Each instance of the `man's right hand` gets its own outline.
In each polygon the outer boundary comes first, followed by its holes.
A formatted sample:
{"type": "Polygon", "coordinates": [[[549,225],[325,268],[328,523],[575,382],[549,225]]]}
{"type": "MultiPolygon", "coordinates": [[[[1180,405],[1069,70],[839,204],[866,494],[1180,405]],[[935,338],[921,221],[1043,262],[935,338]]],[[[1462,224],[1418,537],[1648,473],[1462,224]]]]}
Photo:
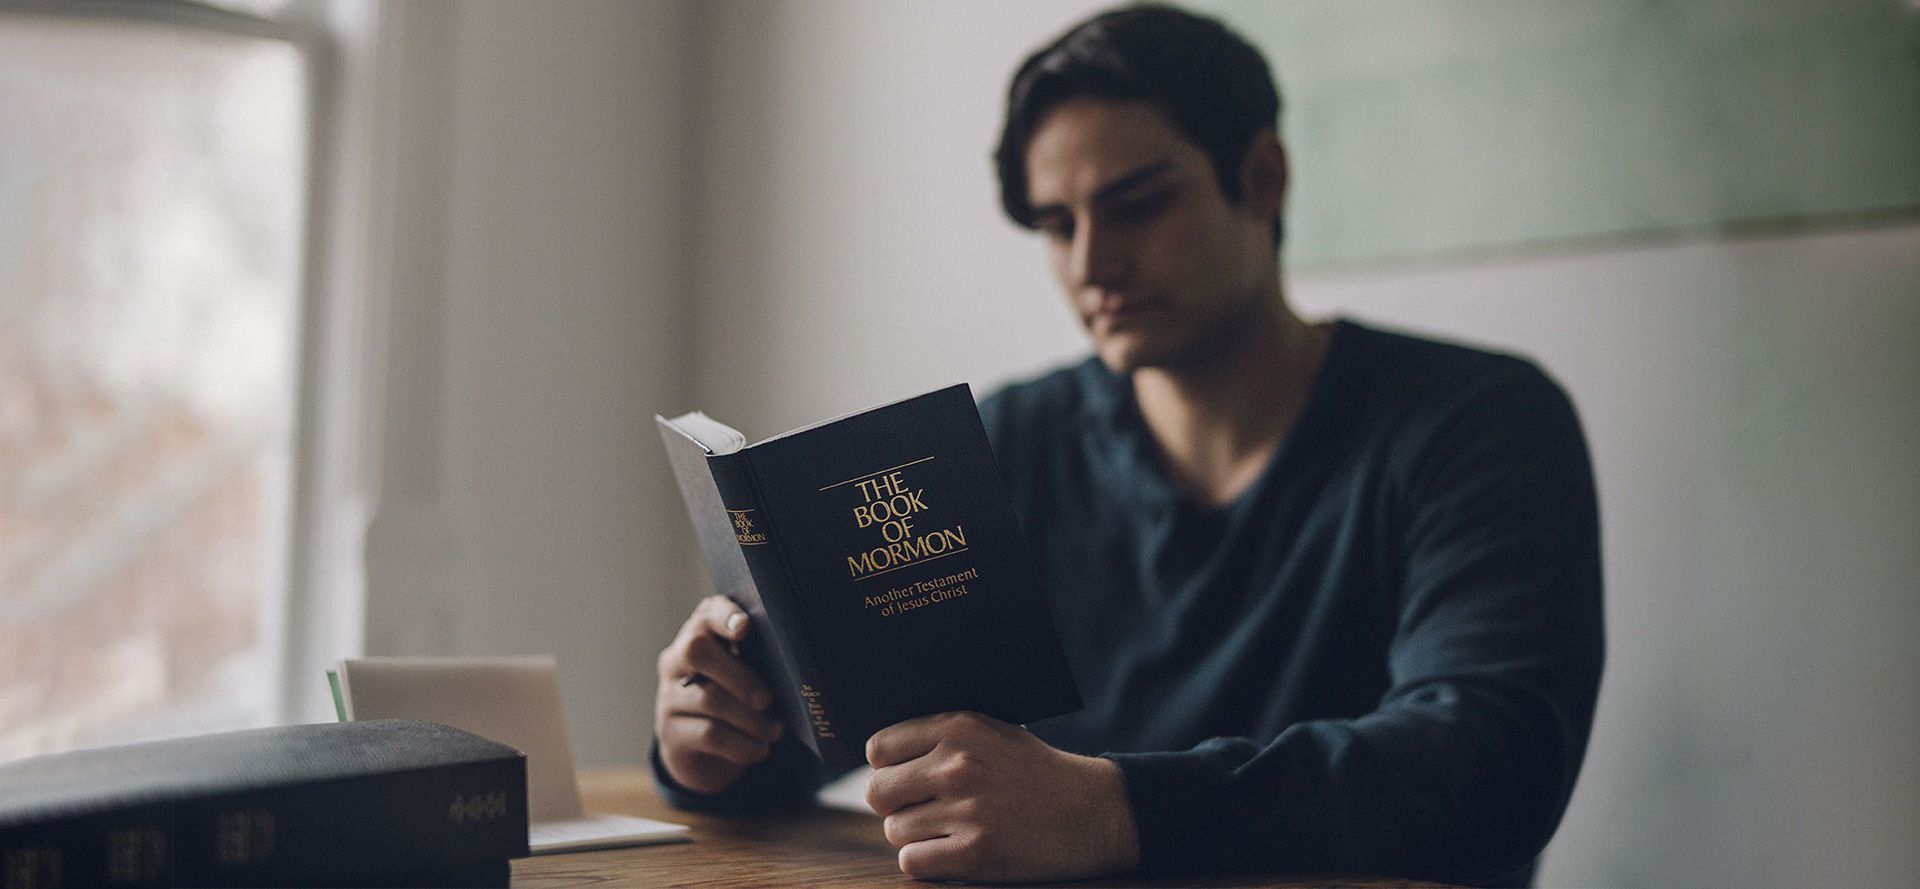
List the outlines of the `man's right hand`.
{"type": "Polygon", "coordinates": [[[784,726],[767,714],[773,700],[765,681],[734,652],[737,644],[750,630],[748,615],[725,596],[713,596],[701,601],[671,644],[659,656],[655,720],[660,760],[676,783],[698,794],[719,794],[734,785],[751,765],[767,759],[784,726]]]}

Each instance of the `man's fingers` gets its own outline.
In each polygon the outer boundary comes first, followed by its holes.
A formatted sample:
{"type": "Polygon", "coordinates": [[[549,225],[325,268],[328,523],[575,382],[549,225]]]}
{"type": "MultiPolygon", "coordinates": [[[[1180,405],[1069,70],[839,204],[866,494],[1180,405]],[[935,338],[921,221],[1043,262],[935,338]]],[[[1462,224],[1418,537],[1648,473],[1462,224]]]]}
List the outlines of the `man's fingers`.
{"type": "Polygon", "coordinates": [[[662,650],[656,662],[660,683],[655,696],[656,731],[662,763],[674,780],[699,793],[720,793],[737,781],[744,767],[766,760],[782,730],[760,711],[772,702],[763,680],[738,657],[736,644],[747,632],[747,618],[738,606],[723,597],[709,597],[696,606],[683,624],[673,642],[662,650]]]}
{"type": "Polygon", "coordinates": [[[910,843],[900,848],[897,863],[904,874],[916,880],[952,880],[972,878],[977,872],[976,867],[978,856],[971,844],[956,836],[945,836],[910,843]]]}
{"type": "Polygon", "coordinates": [[[748,765],[763,761],[771,752],[770,745],[716,719],[692,714],[674,714],[660,729],[663,744],[671,743],[688,752],[711,755],[738,764],[748,765]]]}
{"type": "Polygon", "coordinates": [[[719,637],[730,650],[737,650],[737,643],[746,636],[751,622],[746,613],[728,598],[716,595],[704,598],[699,602],[678,631],[675,642],[669,646],[668,653],[677,648],[684,648],[694,640],[709,636],[719,637]]]}
{"type": "Polygon", "coordinates": [[[874,811],[883,815],[890,815],[908,807],[926,803],[936,796],[916,763],[910,762],[902,764],[876,769],[867,786],[866,801],[874,811]]]}
{"type": "Polygon", "coordinates": [[[730,618],[729,610],[742,613],[738,606],[724,596],[715,595],[703,598],[699,601],[683,623],[678,634],[681,638],[688,638],[700,634],[714,633],[727,636],[724,630],[730,618]]]}
{"type": "Polygon", "coordinates": [[[710,682],[670,689],[668,699],[671,714],[682,714],[716,719],[767,743],[775,742],[783,732],[783,725],[765,713],[749,706],[716,683],[710,682]]]}
{"type": "Polygon", "coordinates": [[[685,652],[686,668],[716,683],[734,697],[756,709],[764,709],[771,704],[771,696],[764,682],[741,658],[726,647],[726,643],[708,634],[702,634],[688,641],[685,652]]]}
{"type": "Polygon", "coordinates": [[[932,751],[941,739],[944,725],[951,721],[952,714],[934,714],[904,721],[883,729],[869,738],[866,747],[867,760],[876,770],[920,757],[932,751]]]}
{"type": "Polygon", "coordinates": [[[940,804],[936,801],[911,806],[886,816],[883,822],[883,832],[887,841],[896,847],[949,835],[947,821],[941,817],[940,804]]]}
{"type": "Polygon", "coordinates": [[[735,603],[723,595],[704,598],[696,609],[695,616],[699,618],[706,631],[732,642],[737,642],[746,636],[750,625],[748,615],[735,603]]]}

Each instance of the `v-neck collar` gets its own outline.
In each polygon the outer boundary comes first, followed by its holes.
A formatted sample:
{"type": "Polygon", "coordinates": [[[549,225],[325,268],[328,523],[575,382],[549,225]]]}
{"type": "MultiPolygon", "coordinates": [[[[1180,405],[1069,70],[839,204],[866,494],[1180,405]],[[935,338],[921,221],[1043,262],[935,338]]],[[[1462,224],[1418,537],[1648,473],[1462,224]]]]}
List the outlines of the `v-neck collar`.
{"type": "Polygon", "coordinates": [[[1169,477],[1159,458],[1155,441],[1138,407],[1131,376],[1113,372],[1095,357],[1084,363],[1083,439],[1096,471],[1106,474],[1109,487],[1124,504],[1164,517],[1180,514],[1228,516],[1254,500],[1302,451],[1313,446],[1342,392],[1347,390],[1355,334],[1361,326],[1345,318],[1334,319],[1327,351],[1298,416],[1253,483],[1226,505],[1203,506],[1169,477]]]}

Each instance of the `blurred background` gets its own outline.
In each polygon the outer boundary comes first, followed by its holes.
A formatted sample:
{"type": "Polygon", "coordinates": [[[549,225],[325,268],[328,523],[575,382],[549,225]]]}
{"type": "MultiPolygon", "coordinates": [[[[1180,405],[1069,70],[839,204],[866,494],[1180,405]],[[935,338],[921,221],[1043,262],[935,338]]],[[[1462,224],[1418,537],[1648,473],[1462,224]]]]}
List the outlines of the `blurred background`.
{"type": "MultiPolygon", "coordinates": [[[[1084,2],[434,2],[279,0],[210,4],[0,1],[0,760],[92,744],[331,716],[321,670],[353,654],[557,654],[577,757],[589,766],[640,762],[649,736],[654,657],[707,586],[649,416],[701,408],[755,437],[959,380],[981,391],[1081,355],[1085,347],[1033,239],[1000,217],[989,160],[1008,75],[1023,56],[1098,5],[1084,2]]],[[[1920,4],[1903,0],[1715,0],[1690,4],[1498,0],[1200,2],[1263,46],[1278,72],[1294,175],[1285,258],[1298,307],[1529,354],[1568,387],[1587,425],[1601,491],[1611,653],[1585,773],[1540,877],[1544,886],[1908,886],[1920,881],[1920,367],[1920,4]]]]}

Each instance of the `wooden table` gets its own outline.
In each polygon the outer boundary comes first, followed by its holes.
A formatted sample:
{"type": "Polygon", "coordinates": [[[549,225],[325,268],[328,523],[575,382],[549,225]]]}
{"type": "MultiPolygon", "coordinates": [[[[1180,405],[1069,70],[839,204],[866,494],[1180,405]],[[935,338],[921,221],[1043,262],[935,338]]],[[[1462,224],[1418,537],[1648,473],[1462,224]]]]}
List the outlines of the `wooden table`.
{"type": "MultiPolygon", "coordinates": [[[[648,771],[643,768],[582,773],[582,797],[588,811],[628,814],[690,824],[692,843],[540,856],[512,862],[512,884],[516,887],[644,886],[649,887],[744,887],[791,886],[850,887],[907,887],[931,885],[910,880],[897,870],[895,850],[884,840],[877,817],[829,810],[815,810],[778,816],[720,817],[673,810],[654,791],[648,771]]],[[[1359,878],[1330,877],[1154,881],[1121,877],[1063,885],[1076,886],[1363,887],[1425,887],[1439,884],[1359,878]]]]}

